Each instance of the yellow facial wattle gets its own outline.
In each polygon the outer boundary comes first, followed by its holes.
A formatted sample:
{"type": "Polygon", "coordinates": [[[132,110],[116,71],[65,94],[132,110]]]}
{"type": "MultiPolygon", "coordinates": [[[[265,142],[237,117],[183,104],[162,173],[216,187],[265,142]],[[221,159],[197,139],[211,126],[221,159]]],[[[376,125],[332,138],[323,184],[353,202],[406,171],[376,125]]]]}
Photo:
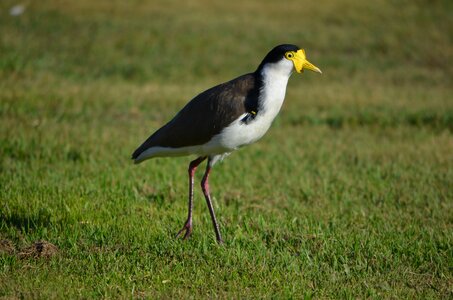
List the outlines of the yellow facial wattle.
{"type": "Polygon", "coordinates": [[[302,73],[304,69],[305,68],[312,71],[317,72],[322,74],[322,71],[317,67],[311,63],[306,59],[306,55],[304,50],[302,49],[297,50],[299,51],[289,51],[285,53],[285,58],[292,61],[294,65],[295,70],[299,73],[302,73]]]}

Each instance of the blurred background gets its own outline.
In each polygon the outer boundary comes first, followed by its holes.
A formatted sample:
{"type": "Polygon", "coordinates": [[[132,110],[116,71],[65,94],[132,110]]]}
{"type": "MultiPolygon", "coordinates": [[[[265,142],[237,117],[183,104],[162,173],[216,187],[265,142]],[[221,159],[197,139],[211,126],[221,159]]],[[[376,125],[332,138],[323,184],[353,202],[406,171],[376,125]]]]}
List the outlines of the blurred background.
{"type": "Polygon", "coordinates": [[[451,76],[451,24],[451,1],[382,1],[378,3],[365,3],[353,0],[313,2],[309,1],[287,1],[283,4],[272,1],[230,2],[212,1],[100,1],[30,1],[26,2],[2,1],[2,72],[18,72],[51,73],[58,77],[87,80],[106,78],[127,80],[137,82],[179,80],[189,81],[193,78],[216,77],[227,78],[254,69],[264,54],[275,45],[290,42],[303,46],[312,57],[328,69],[327,76],[338,81],[364,79],[397,84],[406,84],[410,81],[443,84],[448,84],[451,76]]]}
{"type": "Polygon", "coordinates": [[[10,241],[18,249],[42,238],[55,244],[63,254],[55,265],[37,263],[12,259],[1,260],[0,295],[27,298],[127,297],[138,290],[150,298],[186,295],[185,286],[195,286],[195,295],[216,295],[233,287],[239,290],[224,297],[246,297],[251,291],[265,299],[286,289],[288,297],[302,298],[306,290],[321,298],[354,297],[448,298],[451,293],[452,188],[453,176],[453,0],[398,0],[376,1],[341,0],[305,1],[175,1],[1,0],[0,11],[0,238],[10,241]],[[311,72],[292,75],[282,111],[265,137],[258,143],[232,155],[216,168],[210,182],[228,251],[214,248],[210,221],[199,190],[195,204],[196,226],[192,243],[171,243],[186,214],[186,169],[190,158],[156,159],[135,167],[129,158],[133,150],[195,95],[216,84],[255,70],[269,50],[281,43],[293,43],[305,49],[309,60],[324,72],[321,76],[311,72]],[[73,286],[68,277],[86,287],[96,286],[96,291],[73,286]],[[107,271],[99,276],[98,265],[107,271]],[[191,263],[184,265],[189,252],[191,263]],[[160,284],[171,277],[171,284],[160,284]]]}
{"type": "Polygon", "coordinates": [[[61,91],[68,98],[75,88],[81,92],[90,86],[104,83],[120,89],[106,88],[109,95],[90,95],[89,106],[96,105],[115,94],[124,101],[120,88],[130,85],[148,87],[138,91],[141,95],[129,95],[128,109],[144,110],[144,103],[177,101],[177,107],[189,100],[193,95],[212,85],[254,70],[267,52],[278,43],[294,43],[306,49],[309,59],[326,71],[321,78],[311,74],[292,80],[289,92],[317,93],[301,100],[292,100],[288,107],[299,112],[289,118],[294,122],[330,122],[334,125],[355,122],[409,123],[452,129],[451,101],[446,100],[451,95],[452,68],[452,4],[448,1],[383,1],[371,3],[351,0],[314,2],[310,1],[287,1],[283,4],[272,1],[229,2],[217,1],[81,1],[1,1],[0,71],[3,103],[10,103],[30,92],[30,85],[45,89],[47,95],[61,91]],[[333,111],[347,107],[347,111],[338,116],[333,111]],[[172,93],[171,100],[162,98],[165,91],[172,93]],[[180,93],[173,96],[172,87],[177,88],[180,93]]]}

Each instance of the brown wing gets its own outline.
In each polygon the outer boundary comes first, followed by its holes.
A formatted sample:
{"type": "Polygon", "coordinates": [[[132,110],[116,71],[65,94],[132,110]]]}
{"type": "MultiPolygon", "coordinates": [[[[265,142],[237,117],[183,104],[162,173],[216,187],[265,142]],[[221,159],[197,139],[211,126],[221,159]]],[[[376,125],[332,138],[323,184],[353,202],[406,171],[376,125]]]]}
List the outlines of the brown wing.
{"type": "Polygon", "coordinates": [[[259,86],[254,74],[247,74],[232,80],[214,87],[200,94],[193,99],[168,123],[151,135],[140,147],[136,149],[132,156],[133,159],[137,158],[142,152],[151,147],[158,146],[176,148],[203,144],[207,142],[215,135],[219,133],[222,129],[230,124],[241,115],[250,110],[250,106],[256,106],[259,86]]]}

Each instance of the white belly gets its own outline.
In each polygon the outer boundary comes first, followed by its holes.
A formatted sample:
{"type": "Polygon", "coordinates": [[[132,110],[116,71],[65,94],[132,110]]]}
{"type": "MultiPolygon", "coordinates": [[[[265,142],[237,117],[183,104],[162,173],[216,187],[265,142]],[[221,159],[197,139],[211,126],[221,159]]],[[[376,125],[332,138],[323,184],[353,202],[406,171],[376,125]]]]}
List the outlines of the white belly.
{"type": "Polygon", "coordinates": [[[238,148],[255,142],[261,138],[269,129],[274,118],[270,118],[265,116],[256,116],[254,120],[251,121],[247,124],[242,121],[246,114],[244,114],[215,136],[205,145],[210,150],[219,149],[219,151],[228,152],[238,149],[238,148]]]}

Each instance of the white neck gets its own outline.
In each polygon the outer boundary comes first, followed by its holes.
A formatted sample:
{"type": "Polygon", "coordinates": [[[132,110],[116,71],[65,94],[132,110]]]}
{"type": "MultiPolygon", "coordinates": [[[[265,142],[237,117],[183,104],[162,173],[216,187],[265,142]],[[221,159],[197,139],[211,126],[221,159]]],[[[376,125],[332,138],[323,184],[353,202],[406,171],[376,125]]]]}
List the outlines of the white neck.
{"type": "Polygon", "coordinates": [[[263,83],[260,95],[258,112],[272,121],[276,116],[280,110],[285,98],[287,84],[293,68],[291,61],[282,61],[278,63],[266,65],[261,71],[263,83]]]}

